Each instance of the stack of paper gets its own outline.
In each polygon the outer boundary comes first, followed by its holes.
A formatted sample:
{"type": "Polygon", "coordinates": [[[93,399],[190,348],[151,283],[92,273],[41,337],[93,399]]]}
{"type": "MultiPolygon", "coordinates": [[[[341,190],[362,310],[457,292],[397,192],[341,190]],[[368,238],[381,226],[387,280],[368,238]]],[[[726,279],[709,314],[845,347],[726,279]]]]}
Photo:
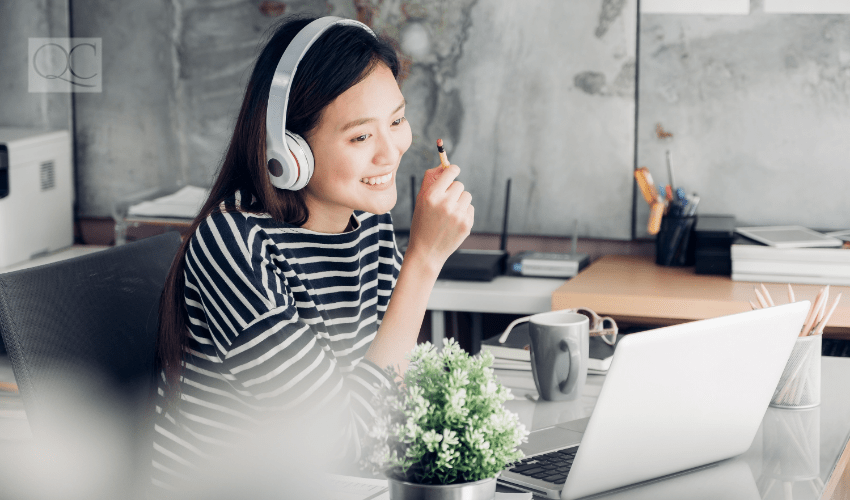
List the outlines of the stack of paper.
{"type": "Polygon", "coordinates": [[[732,279],[738,281],[845,285],[850,285],[850,250],[842,248],[777,248],[759,243],[742,237],[737,237],[731,247],[732,269],[732,279]]]}

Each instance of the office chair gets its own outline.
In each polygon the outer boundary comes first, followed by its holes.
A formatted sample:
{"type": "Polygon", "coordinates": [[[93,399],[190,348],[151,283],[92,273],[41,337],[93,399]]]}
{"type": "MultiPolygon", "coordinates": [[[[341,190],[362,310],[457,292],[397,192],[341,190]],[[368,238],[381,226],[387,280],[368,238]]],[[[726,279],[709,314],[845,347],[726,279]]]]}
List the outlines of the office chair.
{"type": "Polygon", "coordinates": [[[92,254],[43,266],[0,275],[0,334],[5,343],[34,439],[59,439],[95,425],[94,434],[117,429],[126,449],[132,450],[131,465],[124,469],[138,472],[149,444],[151,405],[154,386],[155,341],[158,325],[159,299],[167,273],[181,241],[179,233],[171,232],[92,254]]]}

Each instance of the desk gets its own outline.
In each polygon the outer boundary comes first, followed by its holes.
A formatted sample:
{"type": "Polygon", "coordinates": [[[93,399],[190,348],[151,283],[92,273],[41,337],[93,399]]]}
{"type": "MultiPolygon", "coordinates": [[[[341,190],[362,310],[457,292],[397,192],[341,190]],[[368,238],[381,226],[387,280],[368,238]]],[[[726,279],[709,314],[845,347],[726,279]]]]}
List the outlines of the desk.
{"type": "MultiPolygon", "coordinates": [[[[755,302],[754,283],[732,281],[728,276],[696,275],[691,267],[684,268],[657,266],[651,257],[609,255],[599,259],[573,279],[566,282],[553,293],[551,306],[553,310],[575,307],[587,307],[602,315],[608,315],[623,323],[666,325],[727,315],[750,310],[749,300],[755,302]]],[[[850,338],[850,287],[830,286],[830,298],[842,292],[843,298],[825,331],[827,338],[850,338]]],[[[814,300],[822,285],[795,285],[793,287],[797,300],[814,300]]],[[[776,304],[786,303],[788,299],[786,284],[765,283],[776,304]]]]}
{"type": "MultiPolygon", "coordinates": [[[[769,409],[750,449],[735,460],[742,460],[748,465],[762,500],[785,500],[782,481],[793,482],[791,489],[795,500],[821,499],[826,500],[846,500],[850,495],[850,358],[823,357],[822,362],[822,405],[811,410],[791,410],[769,409]],[[793,463],[789,469],[811,466],[811,480],[803,477],[782,477],[782,467],[796,456],[792,453],[781,453],[796,441],[814,452],[808,459],[793,463]],[[802,422],[804,431],[788,435],[776,431],[786,426],[793,429],[802,422]]],[[[605,378],[600,375],[588,375],[587,384],[580,398],[572,402],[533,402],[524,397],[536,391],[513,389],[515,399],[506,402],[506,407],[519,415],[520,421],[529,429],[533,430],[572,420],[591,416],[605,378]]],[[[32,438],[22,408],[17,397],[10,397],[6,413],[0,412],[0,451],[32,438]]],[[[13,381],[8,357],[0,356],[0,381],[13,381]]],[[[689,498],[690,491],[677,491],[672,498],[689,498]]],[[[628,490],[635,495],[637,490],[628,490]]]]}
{"type": "Polygon", "coordinates": [[[481,313],[534,314],[551,310],[553,292],[565,282],[561,279],[520,277],[516,276],[498,276],[493,281],[487,282],[444,280],[437,280],[429,299],[427,309],[431,311],[432,344],[442,347],[442,341],[445,336],[445,313],[451,311],[472,312],[472,353],[477,352],[482,338],[481,313]]]}
{"type": "MultiPolygon", "coordinates": [[[[846,500],[850,495],[850,358],[822,357],[822,404],[816,408],[805,410],[788,410],[768,408],[761,426],[749,450],[735,459],[721,463],[744,462],[750,470],[753,483],[742,485],[745,491],[723,498],[747,498],[767,500],[846,500]]],[[[537,392],[520,389],[511,389],[516,398],[505,403],[508,409],[518,414],[522,422],[530,431],[591,415],[604,381],[604,375],[588,375],[587,384],[580,398],[572,402],[531,402],[524,395],[537,392]]],[[[642,493],[666,491],[665,495],[650,495],[656,500],[679,498],[710,498],[688,488],[688,481],[675,482],[675,478],[664,480],[671,488],[665,489],[648,485],[628,490],[627,495],[610,495],[610,498],[649,498],[642,493]]],[[[706,474],[701,470],[693,474],[706,474]]]]}

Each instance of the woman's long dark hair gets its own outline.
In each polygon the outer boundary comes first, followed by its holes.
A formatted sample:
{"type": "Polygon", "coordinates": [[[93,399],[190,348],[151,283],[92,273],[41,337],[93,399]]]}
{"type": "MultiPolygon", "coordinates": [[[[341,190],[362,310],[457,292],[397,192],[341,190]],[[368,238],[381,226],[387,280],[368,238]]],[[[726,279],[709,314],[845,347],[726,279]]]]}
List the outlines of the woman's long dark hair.
{"type": "MultiPolygon", "coordinates": [[[[189,322],[184,299],[184,269],[185,255],[193,234],[207,217],[220,209],[221,203],[239,190],[245,201],[256,199],[255,203],[241,209],[270,214],[276,220],[300,226],[307,221],[309,214],[300,191],[278,190],[271,185],[266,165],[266,109],[272,78],[283,52],[298,32],[315,19],[309,18],[286,19],[273,30],[273,34],[259,55],[247,84],[243,101],[228,148],[209,196],[190,228],[170,268],[160,300],[159,330],[156,345],[157,367],[165,373],[168,399],[178,395],[182,361],[189,338],[187,330],[189,322]]],[[[334,99],[369,75],[378,63],[384,63],[398,79],[399,63],[391,41],[376,38],[361,28],[341,25],[330,28],[314,43],[299,64],[294,77],[287,110],[286,128],[309,140],[310,134],[319,123],[323,111],[334,99]]]]}

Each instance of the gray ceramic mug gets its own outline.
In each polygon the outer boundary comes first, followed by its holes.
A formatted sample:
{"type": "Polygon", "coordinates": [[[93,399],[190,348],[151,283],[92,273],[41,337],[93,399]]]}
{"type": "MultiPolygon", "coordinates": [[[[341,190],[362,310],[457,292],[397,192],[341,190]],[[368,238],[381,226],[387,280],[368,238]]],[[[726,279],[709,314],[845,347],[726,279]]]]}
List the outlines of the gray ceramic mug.
{"type": "Polygon", "coordinates": [[[562,310],[537,314],[515,321],[511,326],[525,320],[529,321],[531,365],[533,377],[540,397],[549,401],[570,401],[578,398],[586,381],[589,352],[589,320],[587,316],[567,310],[562,310]]]}

